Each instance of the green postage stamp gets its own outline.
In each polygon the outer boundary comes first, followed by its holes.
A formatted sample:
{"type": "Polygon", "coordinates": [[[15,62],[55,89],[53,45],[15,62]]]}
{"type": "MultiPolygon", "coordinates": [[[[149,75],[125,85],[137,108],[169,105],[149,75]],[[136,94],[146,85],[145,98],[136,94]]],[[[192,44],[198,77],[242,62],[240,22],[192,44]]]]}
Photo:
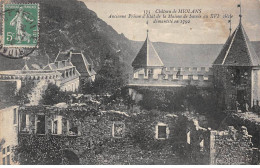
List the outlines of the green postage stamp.
{"type": "Polygon", "coordinates": [[[39,5],[37,4],[4,4],[3,7],[3,46],[6,47],[22,47],[26,48],[27,47],[29,48],[38,46],[39,30],[38,24],[39,22],[39,5]]]}

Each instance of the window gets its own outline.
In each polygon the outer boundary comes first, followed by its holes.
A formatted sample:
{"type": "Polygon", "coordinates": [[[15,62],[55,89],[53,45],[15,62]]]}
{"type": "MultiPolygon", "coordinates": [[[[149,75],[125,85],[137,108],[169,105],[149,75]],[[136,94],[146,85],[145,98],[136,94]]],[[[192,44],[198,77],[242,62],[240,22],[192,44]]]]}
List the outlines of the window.
{"type": "Polygon", "coordinates": [[[3,165],[5,165],[5,158],[3,158],[2,161],[3,161],[3,165]]]}
{"type": "Polygon", "coordinates": [[[10,152],[10,146],[7,146],[7,152],[10,152]]]}
{"type": "Polygon", "coordinates": [[[7,165],[10,165],[10,155],[7,155],[7,165]]]}
{"type": "Polygon", "coordinates": [[[67,133],[68,135],[68,121],[67,120],[63,118],[62,121],[62,126],[63,130],[62,128],[62,134],[66,135],[67,133]]]}
{"type": "Polygon", "coordinates": [[[38,115],[37,126],[37,134],[45,134],[45,115],[38,115]]]}
{"type": "Polygon", "coordinates": [[[55,116],[52,122],[52,134],[58,134],[59,135],[63,133],[62,131],[63,131],[62,127],[63,129],[63,117],[59,115],[58,115],[56,116],[55,116]]]}
{"type": "Polygon", "coordinates": [[[167,125],[163,123],[160,123],[156,125],[156,139],[167,139],[169,134],[169,130],[167,125]]]}
{"type": "Polygon", "coordinates": [[[187,134],[187,143],[190,144],[191,143],[190,140],[191,140],[190,135],[190,131],[188,131],[187,134]]]}
{"type": "Polygon", "coordinates": [[[13,111],[13,124],[17,124],[17,110],[16,107],[13,111]]]}
{"type": "Polygon", "coordinates": [[[2,152],[3,156],[6,152],[5,153],[5,148],[3,148],[2,152]]]}
{"type": "Polygon", "coordinates": [[[58,121],[57,120],[53,122],[53,134],[57,134],[58,130],[58,121]]]}
{"type": "Polygon", "coordinates": [[[72,122],[68,122],[69,127],[68,125],[69,130],[69,134],[70,136],[74,136],[78,135],[78,129],[77,125],[76,125],[72,122]]]}
{"type": "Polygon", "coordinates": [[[20,124],[21,122],[20,129],[21,133],[28,133],[29,131],[29,115],[27,114],[21,114],[20,124]]]}
{"type": "Polygon", "coordinates": [[[161,139],[161,138],[166,139],[166,126],[158,126],[158,138],[161,139]]]}
{"type": "Polygon", "coordinates": [[[200,142],[200,151],[203,151],[204,149],[204,140],[203,138],[200,142]]]}
{"type": "Polygon", "coordinates": [[[124,135],[125,127],[124,123],[120,122],[114,122],[112,128],[112,136],[115,138],[122,138],[124,135]]]}

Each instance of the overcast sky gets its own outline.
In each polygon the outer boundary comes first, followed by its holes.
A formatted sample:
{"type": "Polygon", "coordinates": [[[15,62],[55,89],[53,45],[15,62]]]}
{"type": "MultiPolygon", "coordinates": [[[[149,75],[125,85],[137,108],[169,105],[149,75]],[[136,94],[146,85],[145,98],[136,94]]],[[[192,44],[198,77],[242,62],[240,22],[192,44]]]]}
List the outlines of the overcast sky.
{"type": "MultiPolygon", "coordinates": [[[[147,27],[149,28],[149,37],[154,42],[158,41],[163,42],[186,44],[203,44],[212,43],[210,44],[224,43],[229,35],[229,28],[228,19],[222,18],[223,14],[233,14],[232,23],[232,31],[237,27],[239,20],[239,9],[236,5],[240,3],[240,0],[159,0],[85,0],[81,0],[84,1],[88,8],[96,12],[97,16],[113,27],[118,33],[122,33],[131,40],[144,41],[147,27]],[[163,9],[167,10],[180,9],[202,9],[202,15],[206,14],[211,14],[218,13],[222,17],[218,19],[191,19],[191,23],[185,25],[181,24],[156,24],[152,23],[153,19],[149,19],[149,26],[146,25],[146,19],[112,19],[108,17],[112,14],[114,15],[133,14],[143,14],[144,10],[149,10],[154,11],[157,9],[163,9]]],[[[242,23],[251,41],[260,41],[260,0],[242,0],[242,23]]]]}

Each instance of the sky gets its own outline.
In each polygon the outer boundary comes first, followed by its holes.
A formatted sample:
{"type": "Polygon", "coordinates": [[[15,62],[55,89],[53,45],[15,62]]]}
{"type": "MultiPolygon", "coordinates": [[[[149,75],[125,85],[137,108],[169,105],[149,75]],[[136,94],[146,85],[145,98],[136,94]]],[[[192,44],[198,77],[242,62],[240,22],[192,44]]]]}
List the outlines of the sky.
{"type": "MultiPolygon", "coordinates": [[[[129,40],[144,41],[146,37],[146,30],[149,29],[149,37],[152,42],[163,42],[185,44],[220,44],[224,43],[229,35],[229,27],[228,18],[223,18],[223,14],[233,15],[232,19],[232,31],[234,31],[239,22],[239,9],[237,6],[240,2],[240,0],[82,0],[87,6],[87,7],[95,12],[97,16],[113,27],[119,34],[123,33],[129,40]],[[150,10],[152,14],[158,9],[163,10],[184,9],[201,9],[202,13],[201,12],[202,17],[206,14],[219,14],[220,18],[216,19],[206,18],[202,18],[190,19],[190,23],[186,24],[158,23],[153,23],[153,19],[142,19],[120,18],[109,18],[110,15],[118,15],[131,14],[142,15],[145,10],[150,10]],[[147,20],[149,24],[146,24],[147,20]]],[[[241,0],[242,12],[242,23],[251,41],[260,41],[260,0],[241,0]]]]}

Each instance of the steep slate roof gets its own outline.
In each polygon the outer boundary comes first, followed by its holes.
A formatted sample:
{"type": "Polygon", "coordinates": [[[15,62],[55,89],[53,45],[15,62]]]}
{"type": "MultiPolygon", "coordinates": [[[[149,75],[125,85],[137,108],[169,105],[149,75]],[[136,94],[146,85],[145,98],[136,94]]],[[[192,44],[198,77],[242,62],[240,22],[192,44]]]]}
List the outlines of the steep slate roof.
{"type": "Polygon", "coordinates": [[[91,76],[95,75],[96,73],[93,69],[92,67],[91,70],[87,67],[91,66],[85,57],[82,53],[71,53],[71,61],[74,66],[76,66],[76,67],[78,71],[83,77],[86,76],[88,77],[91,76]]]}
{"type": "Polygon", "coordinates": [[[59,52],[55,60],[56,61],[60,62],[61,61],[70,59],[71,65],[75,66],[77,70],[81,75],[83,77],[89,77],[95,75],[96,73],[93,68],[88,68],[91,67],[92,67],[88,60],[87,59],[81,52],[82,51],[73,51],[71,52],[59,52]]]}
{"type": "Polygon", "coordinates": [[[42,69],[47,70],[56,70],[57,68],[55,65],[55,63],[50,63],[48,64],[42,69]]]}
{"type": "Polygon", "coordinates": [[[147,37],[144,43],[139,52],[132,63],[132,65],[135,69],[147,67],[163,67],[164,65],[158,54],[153,46],[152,42],[149,39],[148,35],[147,33],[147,37]]]}
{"type": "Polygon", "coordinates": [[[260,65],[260,60],[252,46],[252,45],[243,27],[241,21],[238,26],[231,36],[228,38],[221,51],[216,59],[213,64],[214,65],[220,65],[239,66],[256,66],[260,65]]]}
{"type": "Polygon", "coordinates": [[[67,60],[69,57],[70,56],[69,52],[59,52],[55,60],[56,61],[60,61],[67,60]]]}

